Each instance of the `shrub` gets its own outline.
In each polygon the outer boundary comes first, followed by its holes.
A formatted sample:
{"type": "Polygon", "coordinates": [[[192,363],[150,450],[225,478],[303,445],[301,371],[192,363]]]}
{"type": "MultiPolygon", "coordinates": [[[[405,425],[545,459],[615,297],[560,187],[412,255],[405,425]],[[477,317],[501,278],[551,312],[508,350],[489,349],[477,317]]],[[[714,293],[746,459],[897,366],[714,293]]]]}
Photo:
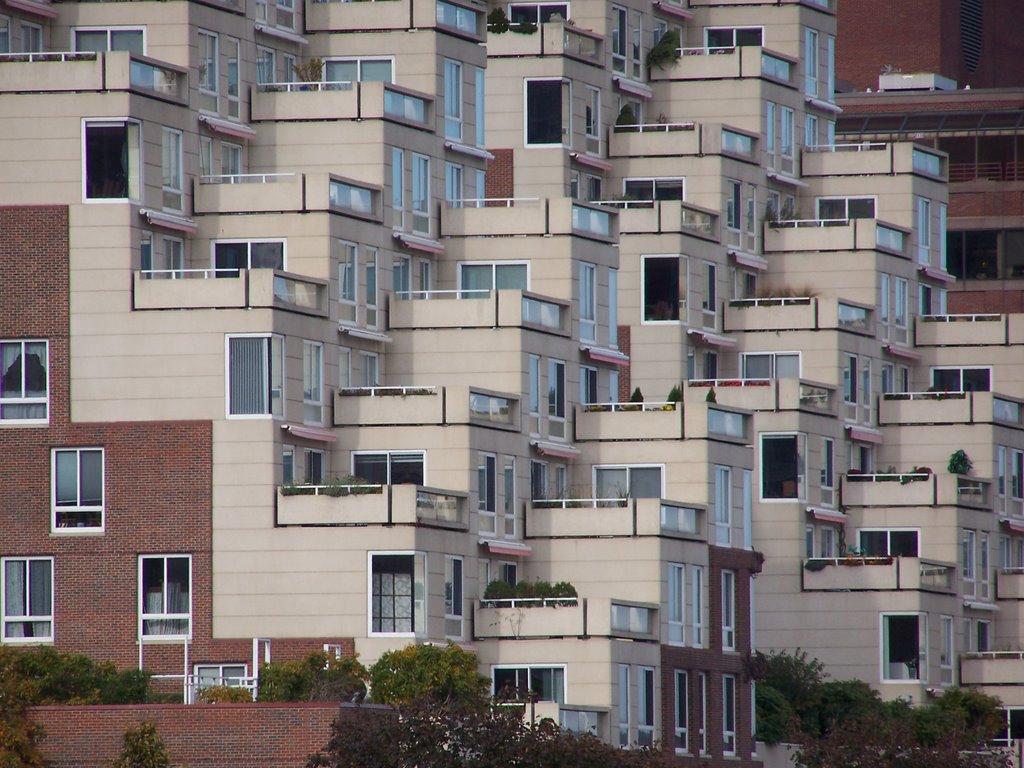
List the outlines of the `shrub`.
{"type": "Polygon", "coordinates": [[[385,652],[369,670],[373,702],[400,706],[424,699],[439,703],[478,707],[486,704],[490,686],[490,679],[478,674],[476,655],[463,650],[450,642],[446,647],[411,645],[399,650],[385,652]]]}
{"type": "Polygon", "coordinates": [[[248,689],[235,686],[218,685],[201,688],[197,694],[197,700],[201,703],[213,704],[220,703],[247,703],[252,702],[252,695],[248,689]]]}
{"type": "Polygon", "coordinates": [[[134,728],[130,728],[124,733],[123,748],[120,756],[113,761],[113,768],[170,768],[170,758],[163,741],[157,732],[155,723],[147,721],[134,728]]]}
{"type": "Polygon", "coordinates": [[[646,63],[648,69],[654,68],[663,69],[665,64],[678,60],[680,56],[679,50],[680,42],[679,34],[674,31],[668,31],[660,38],[658,42],[649,52],[647,56],[646,63]]]}
{"type": "Polygon", "coordinates": [[[315,651],[300,660],[260,665],[258,701],[337,701],[365,693],[368,671],[354,656],[337,659],[322,651],[315,651]]]}

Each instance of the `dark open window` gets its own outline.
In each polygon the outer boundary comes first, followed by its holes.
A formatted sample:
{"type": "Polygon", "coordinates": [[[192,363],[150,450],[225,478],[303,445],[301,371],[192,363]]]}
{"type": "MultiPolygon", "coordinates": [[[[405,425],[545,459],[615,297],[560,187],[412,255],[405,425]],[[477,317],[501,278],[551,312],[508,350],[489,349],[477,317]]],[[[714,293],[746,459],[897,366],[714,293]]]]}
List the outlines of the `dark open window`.
{"type": "Polygon", "coordinates": [[[563,90],[568,91],[568,84],[560,80],[532,80],[526,82],[526,144],[561,144],[568,127],[568,117],[566,107],[562,104],[568,100],[563,98],[563,90]]]}
{"type": "Polygon", "coordinates": [[[793,499],[798,498],[800,486],[800,461],[798,439],[797,435],[763,435],[762,440],[762,497],[768,499],[793,499]]]}
{"type": "Polygon", "coordinates": [[[125,122],[86,123],[85,131],[86,169],[86,197],[90,199],[117,199],[138,198],[138,169],[139,133],[137,124],[125,122]]]}
{"type": "Polygon", "coordinates": [[[643,261],[644,275],[644,321],[678,321],[680,317],[680,259],[677,255],[663,257],[645,257],[643,261]]]}

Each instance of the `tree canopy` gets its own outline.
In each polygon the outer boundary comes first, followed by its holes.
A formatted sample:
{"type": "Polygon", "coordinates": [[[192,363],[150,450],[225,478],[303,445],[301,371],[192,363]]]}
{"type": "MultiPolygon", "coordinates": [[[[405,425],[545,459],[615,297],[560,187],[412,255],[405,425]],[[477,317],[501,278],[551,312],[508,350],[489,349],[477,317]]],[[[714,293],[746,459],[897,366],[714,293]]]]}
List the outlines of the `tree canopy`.
{"type": "Polygon", "coordinates": [[[450,643],[445,647],[426,645],[410,645],[404,648],[384,653],[369,671],[372,700],[377,703],[396,705],[408,704],[423,699],[450,704],[456,703],[466,706],[481,706],[487,702],[489,691],[489,680],[477,672],[478,661],[475,654],[462,650],[459,646],[450,643]]]}

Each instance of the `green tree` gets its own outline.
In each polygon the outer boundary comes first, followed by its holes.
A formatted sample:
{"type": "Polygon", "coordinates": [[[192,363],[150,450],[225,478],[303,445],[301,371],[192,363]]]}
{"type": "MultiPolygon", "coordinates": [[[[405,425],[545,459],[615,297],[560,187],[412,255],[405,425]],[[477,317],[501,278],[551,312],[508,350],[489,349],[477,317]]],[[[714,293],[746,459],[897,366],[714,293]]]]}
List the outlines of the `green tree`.
{"type": "Polygon", "coordinates": [[[365,695],[369,673],[356,657],[346,657],[337,659],[323,651],[316,651],[299,660],[261,665],[257,698],[261,701],[337,701],[365,695]]]}
{"type": "Polygon", "coordinates": [[[763,657],[764,679],[757,686],[758,696],[763,687],[769,687],[780,693],[790,706],[800,723],[800,730],[805,733],[814,734],[819,732],[818,718],[820,706],[821,686],[825,678],[824,667],[820,661],[811,657],[804,651],[798,648],[791,653],[783,652],[773,652],[763,657]]]}
{"type": "Polygon", "coordinates": [[[370,669],[371,696],[374,702],[395,705],[407,704],[422,699],[446,703],[458,703],[465,706],[480,706],[487,702],[490,681],[478,673],[476,655],[463,650],[450,642],[446,647],[427,645],[410,645],[402,649],[386,652],[370,669]]]}
{"type": "Polygon", "coordinates": [[[155,723],[147,721],[126,731],[123,738],[123,748],[120,756],[113,761],[113,768],[170,768],[170,758],[163,741],[159,735],[155,723]]]}

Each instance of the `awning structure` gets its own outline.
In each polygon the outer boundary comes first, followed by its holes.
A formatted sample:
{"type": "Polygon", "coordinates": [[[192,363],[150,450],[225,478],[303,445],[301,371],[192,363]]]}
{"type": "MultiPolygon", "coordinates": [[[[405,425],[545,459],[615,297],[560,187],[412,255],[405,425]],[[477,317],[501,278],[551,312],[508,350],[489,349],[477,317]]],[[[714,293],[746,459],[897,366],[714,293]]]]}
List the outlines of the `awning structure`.
{"type": "Polygon", "coordinates": [[[177,231],[191,234],[197,232],[197,225],[195,221],[186,217],[169,214],[150,209],[142,208],[138,212],[149,224],[177,231]]]}
{"type": "Polygon", "coordinates": [[[439,241],[428,238],[401,232],[394,232],[393,237],[397,240],[405,247],[410,249],[429,253],[437,255],[445,252],[444,245],[439,241]]]}
{"type": "Polygon", "coordinates": [[[482,159],[489,160],[493,159],[494,155],[485,149],[464,144],[459,142],[451,141],[446,141],[444,145],[446,149],[462,154],[482,159]]]}
{"type": "Polygon", "coordinates": [[[39,16],[52,19],[57,17],[57,10],[46,4],[29,0],[4,0],[5,4],[9,7],[39,16]]]}
{"type": "Polygon", "coordinates": [[[308,426],[304,426],[284,424],[280,426],[284,432],[296,437],[320,442],[329,443],[336,442],[337,437],[332,431],[308,426]]]}
{"type": "Polygon", "coordinates": [[[581,345],[580,350],[584,352],[590,360],[620,366],[629,364],[630,360],[629,356],[619,351],[610,349],[585,345],[581,345]]]}
{"type": "Polygon", "coordinates": [[[481,538],[479,544],[486,547],[489,553],[518,557],[524,557],[532,554],[532,548],[524,543],[516,541],[481,538]]]}
{"type": "Polygon", "coordinates": [[[1024,533],[1024,520],[1017,521],[1019,520],[1005,519],[1006,518],[1000,520],[1000,522],[1003,526],[1011,531],[1018,533],[1024,533]]]}
{"type": "Polygon", "coordinates": [[[558,458],[573,459],[578,458],[581,454],[579,450],[570,445],[538,440],[534,440],[529,444],[533,447],[542,455],[558,458]]]}
{"type": "Polygon", "coordinates": [[[255,30],[260,33],[283,40],[301,45],[309,45],[308,39],[299,34],[263,24],[257,23],[255,26],[255,30]]]}
{"type": "Polygon", "coordinates": [[[356,338],[383,343],[389,343],[393,340],[387,334],[380,332],[339,324],[339,332],[356,338]]]}
{"type": "Polygon", "coordinates": [[[841,524],[845,524],[849,518],[843,513],[838,510],[814,506],[809,506],[805,509],[812,518],[819,521],[841,524]]]}
{"type": "Polygon", "coordinates": [[[215,117],[209,115],[201,114],[199,117],[199,122],[215,133],[225,135],[244,140],[253,140],[257,135],[255,130],[247,125],[215,117]]]}
{"type": "Polygon", "coordinates": [[[736,340],[722,335],[696,329],[688,329],[688,335],[694,342],[710,346],[726,348],[731,348],[736,346],[736,340]]]}
{"type": "Polygon", "coordinates": [[[995,612],[995,611],[999,611],[999,607],[994,603],[969,599],[965,599],[963,602],[963,606],[970,609],[995,612]]]}
{"type": "Polygon", "coordinates": [[[640,97],[644,99],[650,99],[653,95],[653,90],[645,84],[631,79],[620,77],[613,77],[613,84],[619,91],[640,97]]]}
{"type": "Polygon", "coordinates": [[[953,283],[957,279],[953,275],[943,270],[928,266],[919,266],[919,272],[925,276],[931,279],[946,283],[953,283]]]}
{"type": "Polygon", "coordinates": [[[731,251],[727,252],[732,256],[736,264],[761,271],[768,270],[768,263],[765,259],[754,254],[747,253],[740,251],[731,251]]]}
{"type": "Polygon", "coordinates": [[[883,437],[880,431],[864,427],[853,425],[846,425],[846,430],[849,438],[854,441],[878,445],[883,442],[883,437]]]}
{"type": "Polygon", "coordinates": [[[809,187],[807,183],[793,177],[775,172],[769,172],[766,174],[769,179],[778,183],[795,187],[809,187]]]}
{"type": "Polygon", "coordinates": [[[837,115],[842,113],[843,109],[834,103],[813,97],[807,96],[809,97],[805,97],[805,103],[822,110],[837,115]]]}
{"type": "Polygon", "coordinates": [[[659,12],[679,18],[684,20],[688,20],[694,17],[693,13],[673,4],[669,2],[664,2],[660,1],[654,3],[654,9],[659,12]]]}
{"type": "Polygon", "coordinates": [[[602,172],[609,172],[612,168],[612,164],[608,162],[577,152],[569,152],[570,159],[586,167],[589,167],[602,172]]]}
{"type": "Polygon", "coordinates": [[[887,344],[883,346],[883,351],[895,357],[915,361],[921,359],[922,355],[919,353],[909,349],[896,346],[892,344],[887,344]]]}

